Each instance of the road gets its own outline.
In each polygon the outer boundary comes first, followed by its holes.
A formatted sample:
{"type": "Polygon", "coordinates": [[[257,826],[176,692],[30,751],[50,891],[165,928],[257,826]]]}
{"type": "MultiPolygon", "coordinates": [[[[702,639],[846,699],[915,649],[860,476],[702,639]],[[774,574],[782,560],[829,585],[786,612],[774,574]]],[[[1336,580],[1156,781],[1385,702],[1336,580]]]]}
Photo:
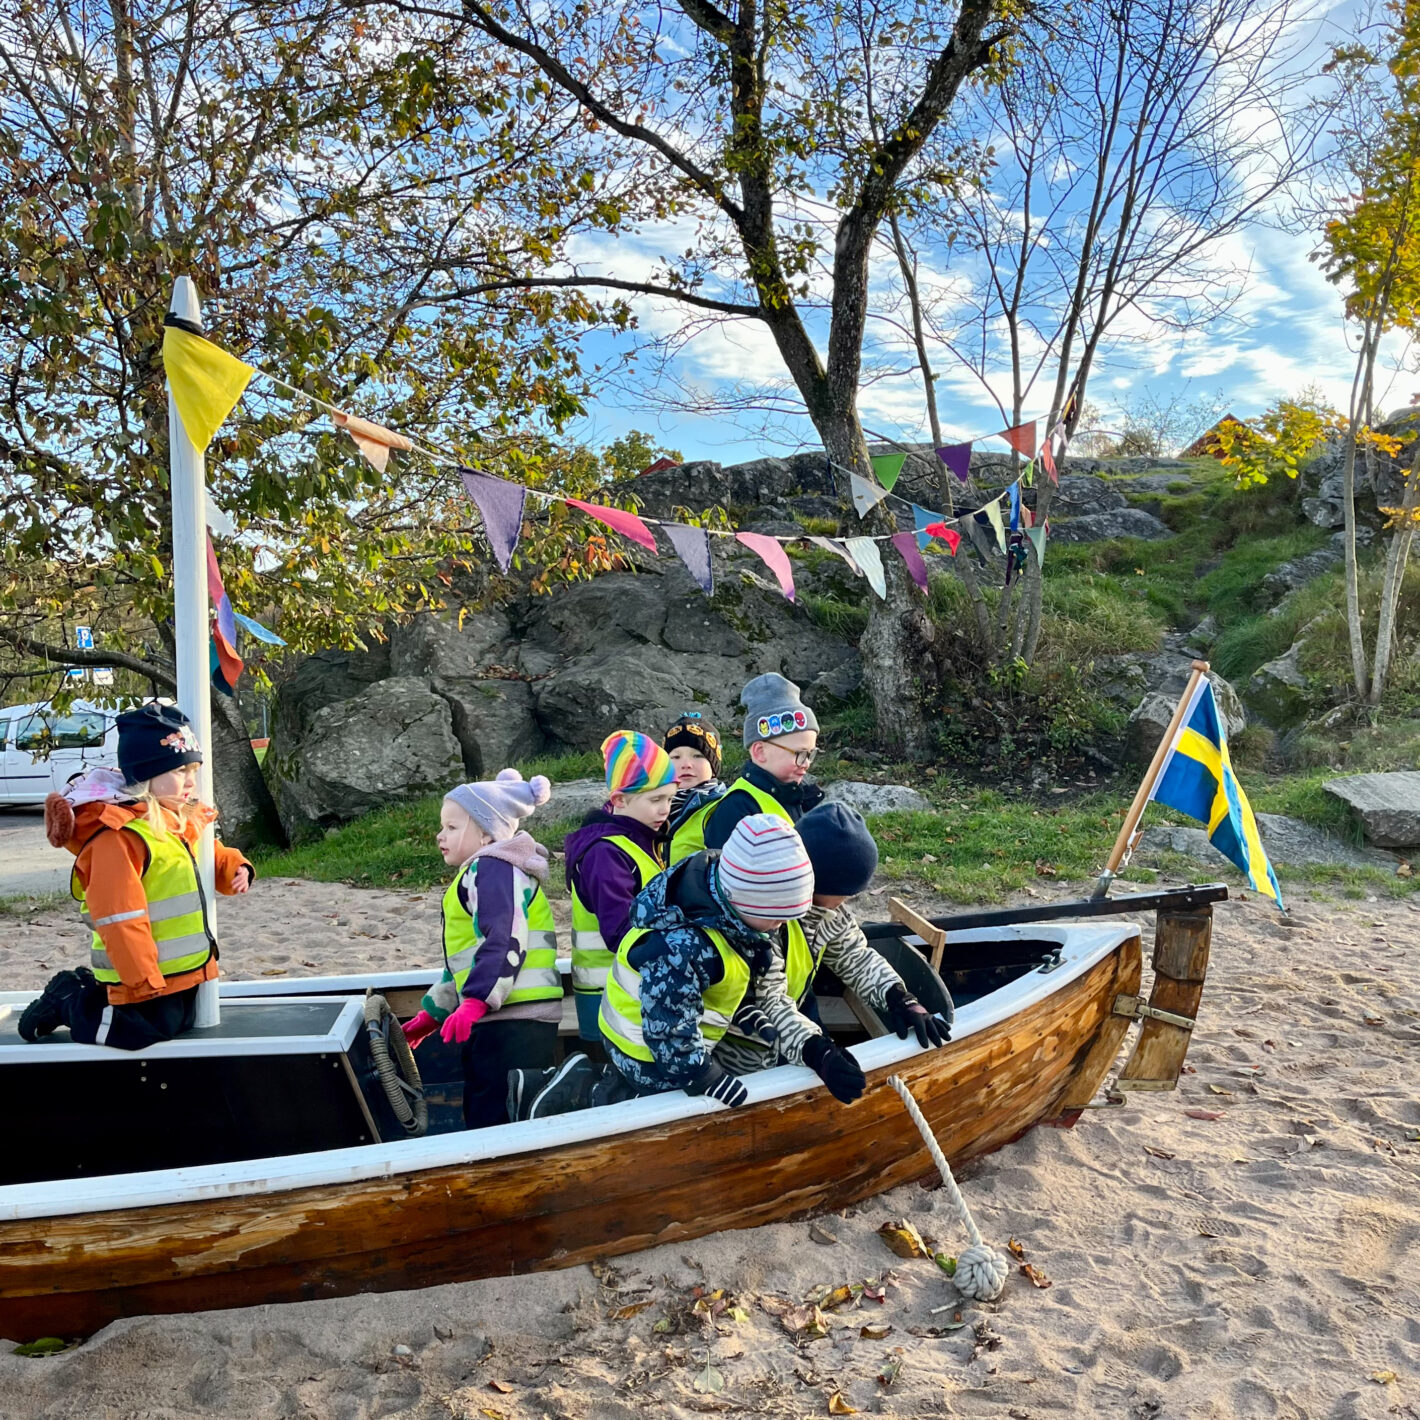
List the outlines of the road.
{"type": "Polygon", "coordinates": [[[0,808],[0,898],[28,895],[66,892],[72,858],[68,853],[51,847],[45,839],[42,808],[0,808]]]}

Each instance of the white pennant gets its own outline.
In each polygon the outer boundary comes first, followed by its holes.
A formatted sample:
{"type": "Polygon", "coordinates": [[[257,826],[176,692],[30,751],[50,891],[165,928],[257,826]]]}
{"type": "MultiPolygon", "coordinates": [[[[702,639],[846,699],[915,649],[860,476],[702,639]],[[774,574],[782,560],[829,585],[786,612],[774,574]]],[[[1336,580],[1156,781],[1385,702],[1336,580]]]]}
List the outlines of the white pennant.
{"type": "Polygon", "coordinates": [[[868,481],[853,473],[850,477],[850,483],[853,503],[860,518],[864,517],[883,499],[888,496],[888,491],[868,481]]]}
{"type": "Polygon", "coordinates": [[[885,598],[886,594],[885,576],[878,543],[871,537],[858,536],[845,539],[845,544],[875,592],[881,598],[885,598]]]}

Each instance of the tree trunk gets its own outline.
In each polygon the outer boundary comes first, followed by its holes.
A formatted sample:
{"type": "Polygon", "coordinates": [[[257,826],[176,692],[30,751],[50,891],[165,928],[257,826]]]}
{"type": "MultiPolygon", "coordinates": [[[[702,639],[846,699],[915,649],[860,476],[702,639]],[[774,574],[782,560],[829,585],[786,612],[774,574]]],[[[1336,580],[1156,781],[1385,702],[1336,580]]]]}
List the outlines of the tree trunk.
{"type": "Polygon", "coordinates": [[[1364,700],[1367,695],[1367,672],[1358,583],[1355,500],[1356,424],[1369,401],[1371,371],[1375,357],[1374,348],[1378,338],[1368,325],[1364,335],[1354,379],[1350,413],[1351,417],[1343,457],[1344,575],[1348,632],[1351,653],[1354,685],[1358,699],[1364,700]]]}
{"type": "Polygon", "coordinates": [[[213,690],[211,694],[213,743],[208,749],[212,756],[215,798],[220,817],[219,832],[224,842],[244,850],[259,844],[286,846],[287,840],[240,711],[234,699],[213,690]]]}
{"type": "Polygon", "coordinates": [[[1406,483],[1400,518],[1388,549],[1385,575],[1378,610],[1377,634],[1368,700],[1371,705],[1379,705],[1383,696],[1393,652],[1395,617],[1412,541],[1414,512],[1420,499],[1420,448],[1417,448],[1406,483]]]}

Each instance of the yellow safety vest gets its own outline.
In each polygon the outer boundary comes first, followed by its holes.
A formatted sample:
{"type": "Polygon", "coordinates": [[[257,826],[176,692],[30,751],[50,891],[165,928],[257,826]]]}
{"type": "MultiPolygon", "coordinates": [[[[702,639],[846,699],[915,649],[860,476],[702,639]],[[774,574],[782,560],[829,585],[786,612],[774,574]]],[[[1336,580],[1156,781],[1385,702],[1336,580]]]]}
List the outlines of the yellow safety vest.
{"type": "MultiPolygon", "coordinates": [[[[596,915],[581,902],[574,885],[572,889],[572,942],[571,963],[574,992],[600,995],[605,985],[614,955],[604,942],[596,915]]],[[[639,875],[639,884],[642,889],[665,870],[661,863],[624,835],[613,835],[597,841],[613,843],[630,857],[639,875]]]]}
{"type": "MultiPolygon", "coordinates": [[[[640,975],[629,963],[629,950],[652,929],[635,927],[626,933],[616,953],[601,1001],[599,1023],[603,1035],[625,1054],[640,1061],[651,1062],[654,1058],[643,1036],[640,994],[640,975]]],[[[749,964],[730,946],[723,934],[713,929],[703,928],[720,955],[724,968],[722,980],[709,988],[703,995],[699,1023],[701,1034],[712,1045],[723,1037],[735,1012],[751,985],[749,964]]]]}
{"type": "Polygon", "coordinates": [[[785,948],[787,987],[787,995],[796,1004],[801,1001],[810,988],[822,957],[822,947],[816,952],[811,948],[801,923],[797,920],[789,920],[787,924],[787,944],[785,948]]]}
{"type": "Polygon", "coordinates": [[[750,794],[758,806],[759,812],[775,815],[792,823],[792,817],[782,804],[770,794],[755,785],[742,776],[732,784],[726,794],[704,806],[689,817],[675,830],[669,847],[669,864],[673,866],[683,859],[704,850],[706,823],[711,813],[722,804],[729,795],[740,789],[750,794]]]}
{"type": "Polygon", "coordinates": [[[85,891],[75,871],[71,870],[70,895],[80,903],[82,919],[94,929],[91,940],[91,967],[97,981],[106,984],[119,985],[122,979],[107,954],[98,927],[146,917],[158,950],[160,972],[167,978],[202,968],[214,953],[215,941],[207,920],[206,907],[195,860],[188,843],[175,831],[160,836],[144,817],[136,817],[117,830],[135,833],[146,845],[149,859],[141,880],[147,907],[93,920],[88,910],[85,891]]]}
{"type": "MultiPolygon", "coordinates": [[[[523,893],[522,908],[528,931],[528,942],[523,961],[508,993],[497,1005],[506,1006],[527,1001],[561,999],[563,991],[556,963],[556,933],[551,909],[539,885],[530,879],[523,893]]],[[[459,902],[458,887],[467,873],[476,874],[478,864],[474,863],[456,877],[444,894],[441,907],[443,948],[446,967],[453,978],[455,992],[460,993],[472,967],[481,940],[474,917],[459,902]]]]}

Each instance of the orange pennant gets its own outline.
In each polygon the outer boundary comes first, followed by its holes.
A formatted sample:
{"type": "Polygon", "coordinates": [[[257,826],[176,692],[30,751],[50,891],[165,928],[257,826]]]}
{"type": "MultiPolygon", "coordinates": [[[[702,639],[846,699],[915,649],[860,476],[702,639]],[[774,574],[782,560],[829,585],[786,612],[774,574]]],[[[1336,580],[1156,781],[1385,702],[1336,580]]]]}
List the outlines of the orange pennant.
{"type": "Polygon", "coordinates": [[[337,412],[332,415],[333,422],[349,434],[369,463],[382,473],[386,471],[391,450],[409,450],[414,446],[407,437],[359,417],[337,412]]]}

